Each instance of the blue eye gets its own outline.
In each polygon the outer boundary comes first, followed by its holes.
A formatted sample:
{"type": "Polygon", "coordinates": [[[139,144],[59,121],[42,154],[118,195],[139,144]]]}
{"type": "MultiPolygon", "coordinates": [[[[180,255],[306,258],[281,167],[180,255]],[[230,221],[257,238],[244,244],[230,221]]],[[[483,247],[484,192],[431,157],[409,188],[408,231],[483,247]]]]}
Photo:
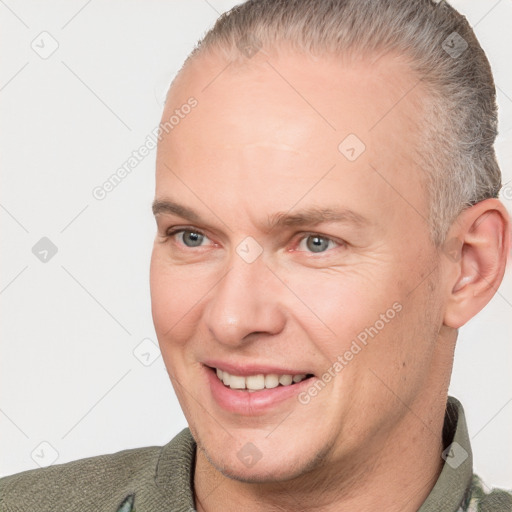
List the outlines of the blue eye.
{"type": "Polygon", "coordinates": [[[307,249],[307,250],[313,253],[320,253],[324,252],[336,244],[332,239],[319,235],[308,235],[301,240],[299,246],[300,248],[304,241],[307,249]]]}
{"type": "MultiPolygon", "coordinates": [[[[323,253],[340,245],[339,243],[328,237],[318,234],[308,234],[310,235],[303,236],[298,245],[299,250],[315,254],[323,253]]],[[[166,238],[174,238],[182,245],[189,248],[196,248],[207,244],[209,238],[201,232],[197,230],[180,228],[182,229],[169,230],[166,234],[166,238]]]]}
{"type": "Polygon", "coordinates": [[[182,230],[177,230],[173,232],[168,233],[168,236],[178,235],[184,245],[188,247],[198,247],[202,245],[206,237],[201,232],[191,230],[181,229],[182,230]]]}

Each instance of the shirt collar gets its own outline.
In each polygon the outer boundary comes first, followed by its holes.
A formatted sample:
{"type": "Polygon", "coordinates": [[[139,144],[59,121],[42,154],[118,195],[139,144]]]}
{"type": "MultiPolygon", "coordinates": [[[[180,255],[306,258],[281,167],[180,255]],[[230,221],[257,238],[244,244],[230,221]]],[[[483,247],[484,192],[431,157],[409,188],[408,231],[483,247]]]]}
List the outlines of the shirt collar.
{"type": "Polygon", "coordinates": [[[463,407],[459,401],[452,397],[448,397],[443,432],[443,440],[445,448],[442,455],[445,462],[435,485],[418,512],[437,512],[441,510],[448,512],[456,512],[467,500],[473,473],[472,451],[463,407]]]}

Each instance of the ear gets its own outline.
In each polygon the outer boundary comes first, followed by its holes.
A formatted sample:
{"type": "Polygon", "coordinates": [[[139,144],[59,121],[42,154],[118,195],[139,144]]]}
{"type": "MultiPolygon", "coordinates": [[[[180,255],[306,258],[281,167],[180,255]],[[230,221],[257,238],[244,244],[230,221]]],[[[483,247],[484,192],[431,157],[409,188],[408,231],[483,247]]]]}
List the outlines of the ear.
{"type": "Polygon", "coordinates": [[[497,199],[486,199],[464,210],[453,223],[447,235],[443,250],[447,265],[449,294],[445,309],[444,324],[457,330],[479,312],[495,294],[502,281],[510,248],[510,218],[504,205],[497,199]]]}

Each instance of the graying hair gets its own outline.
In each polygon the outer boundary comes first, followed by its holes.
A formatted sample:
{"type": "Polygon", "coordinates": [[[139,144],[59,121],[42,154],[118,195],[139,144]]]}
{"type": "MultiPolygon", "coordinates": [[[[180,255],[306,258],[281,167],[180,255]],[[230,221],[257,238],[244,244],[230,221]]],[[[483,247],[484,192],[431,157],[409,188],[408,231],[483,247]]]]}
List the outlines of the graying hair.
{"type": "Polygon", "coordinates": [[[298,52],[320,55],[327,53],[337,55],[364,56],[395,51],[406,57],[412,70],[423,83],[428,92],[425,96],[426,118],[420,121],[424,124],[421,147],[416,148],[420,166],[424,172],[430,207],[428,218],[432,240],[437,245],[441,245],[451,224],[463,209],[487,198],[497,197],[501,186],[501,173],[495,156],[494,143],[497,133],[497,116],[496,93],[489,62],[466,18],[444,1],[422,0],[250,0],[223,14],[195,47],[185,64],[204,52],[221,52],[230,62],[248,60],[242,45],[278,49],[280,43],[286,43],[298,52]]]}

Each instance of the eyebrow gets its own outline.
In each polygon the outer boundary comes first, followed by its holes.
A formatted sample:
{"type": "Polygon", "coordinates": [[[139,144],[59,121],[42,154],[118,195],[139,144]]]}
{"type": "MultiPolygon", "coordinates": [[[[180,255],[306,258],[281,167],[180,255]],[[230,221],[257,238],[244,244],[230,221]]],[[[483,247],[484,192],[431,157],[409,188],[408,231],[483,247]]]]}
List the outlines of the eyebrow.
{"type": "MultiPolygon", "coordinates": [[[[358,227],[364,227],[373,224],[369,219],[354,211],[346,208],[327,208],[309,207],[292,214],[288,212],[278,212],[272,215],[268,216],[266,228],[269,231],[277,228],[292,227],[311,225],[311,226],[329,222],[352,224],[358,227]]],[[[156,216],[160,214],[173,214],[193,222],[206,223],[197,212],[190,208],[167,199],[162,200],[155,200],[152,205],[153,214],[156,216]]]]}

